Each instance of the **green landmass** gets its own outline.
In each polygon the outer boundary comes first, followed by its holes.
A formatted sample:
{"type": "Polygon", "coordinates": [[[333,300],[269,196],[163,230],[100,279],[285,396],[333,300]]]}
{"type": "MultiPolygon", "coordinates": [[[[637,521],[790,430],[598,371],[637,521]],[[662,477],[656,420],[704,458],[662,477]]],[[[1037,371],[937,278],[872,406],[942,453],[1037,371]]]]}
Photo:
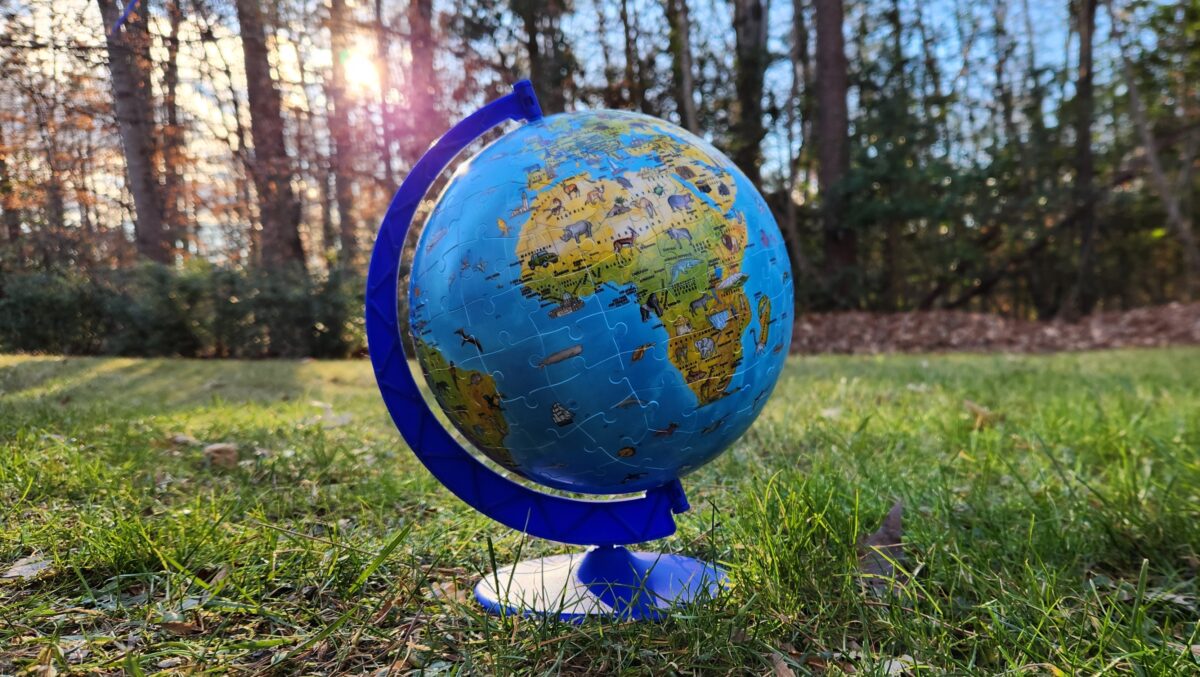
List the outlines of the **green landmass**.
{"type": "Polygon", "coordinates": [[[520,231],[517,252],[523,266],[522,283],[538,297],[561,303],[566,297],[585,298],[605,285],[635,289],[631,302],[643,308],[642,318],[661,326],[671,362],[679,371],[702,406],[723,397],[741,360],[741,337],[751,317],[749,304],[739,280],[747,236],[744,218],[727,216],[737,196],[737,184],[718,161],[694,145],[681,142],[646,124],[618,119],[559,131],[558,144],[546,152],[543,165],[530,170],[529,187],[535,191],[529,220],[520,231]],[[654,165],[614,177],[596,178],[591,172],[547,180],[547,169],[559,154],[570,157],[609,151],[615,139],[633,133],[635,141],[620,148],[633,158],[654,157],[654,165]]]}
{"type": "Polygon", "coordinates": [[[508,430],[495,380],[490,374],[481,371],[461,368],[448,361],[440,351],[418,338],[415,342],[418,361],[422,368],[429,386],[442,409],[453,424],[472,444],[494,461],[509,469],[515,466],[511,455],[504,443],[508,430]]]}

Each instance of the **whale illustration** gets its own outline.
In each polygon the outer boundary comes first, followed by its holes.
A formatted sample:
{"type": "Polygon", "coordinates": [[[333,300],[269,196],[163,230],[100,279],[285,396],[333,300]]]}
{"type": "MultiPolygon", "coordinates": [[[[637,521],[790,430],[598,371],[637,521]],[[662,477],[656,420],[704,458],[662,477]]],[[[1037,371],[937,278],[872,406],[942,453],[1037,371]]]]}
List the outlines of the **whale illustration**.
{"type": "Polygon", "coordinates": [[[538,366],[539,368],[543,368],[549,365],[555,364],[579,355],[583,352],[583,347],[580,343],[555,352],[542,359],[538,366]]]}

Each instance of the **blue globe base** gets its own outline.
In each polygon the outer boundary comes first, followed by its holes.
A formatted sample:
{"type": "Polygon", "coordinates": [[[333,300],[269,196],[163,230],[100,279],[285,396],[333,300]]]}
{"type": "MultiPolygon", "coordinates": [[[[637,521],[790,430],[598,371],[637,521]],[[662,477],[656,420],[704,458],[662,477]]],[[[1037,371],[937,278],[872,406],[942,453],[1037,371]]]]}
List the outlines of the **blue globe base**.
{"type": "Polygon", "coordinates": [[[624,620],[661,620],[670,612],[700,601],[715,597],[728,580],[724,570],[710,563],[685,556],[648,552],[632,552],[620,546],[600,546],[585,552],[528,560],[487,574],[474,589],[476,598],[490,613],[541,616],[556,616],[565,621],[578,622],[590,617],[603,617],[624,620]]]}

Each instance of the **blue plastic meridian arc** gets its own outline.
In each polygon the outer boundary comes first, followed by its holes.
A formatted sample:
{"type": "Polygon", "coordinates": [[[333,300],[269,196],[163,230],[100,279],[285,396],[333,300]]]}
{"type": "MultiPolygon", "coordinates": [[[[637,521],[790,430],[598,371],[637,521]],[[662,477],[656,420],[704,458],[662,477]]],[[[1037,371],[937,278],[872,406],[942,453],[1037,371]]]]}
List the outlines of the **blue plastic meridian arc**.
{"type": "Polygon", "coordinates": [[[417,206],[448,163],[464,148],[493,127],[508,120],[537,121],[543,115],[529,80],[517,82],[510,94],[489,103],[459,122],[429,148],[398,189],[379,228],[368,271],[366,298],[366,326],[370,357],[379,389],[393,421],[414,453],[437,479],[463,501],[494,520],[535,537],[577,545],[626,545],[673,535],[676,529],[672,514],[687,511],[688,503],[678,480],[647,491],[644,496],[619,500],[584,500],[546,494],[505,478],[474,457],[444,428],[427,405],[413,377],[403,347],[398,320],[398,273],[403,245],[417,206]]]}

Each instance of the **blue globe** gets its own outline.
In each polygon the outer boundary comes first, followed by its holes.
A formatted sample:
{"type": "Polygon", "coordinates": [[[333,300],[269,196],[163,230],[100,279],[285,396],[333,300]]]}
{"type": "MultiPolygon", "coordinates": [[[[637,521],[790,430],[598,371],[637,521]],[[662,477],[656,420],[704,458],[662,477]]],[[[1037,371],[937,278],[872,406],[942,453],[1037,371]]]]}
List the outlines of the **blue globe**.
{"type": "Polygon", "coordinates": [[[419,239],[408,284],[410,323],[417,359],[430,389],[447,418],[478,451],[510,471],[550,488],[594,494],[628,493],[659,486],[705,464],[727,449],[755,420],[774,388],[790,343],[793,300],[788,259],[778,227],[759,192],[727,158],[704,141],[662,120],[628,112],[594,111],[551,116],[523,126],[499,138],[456,171],[437,200],[419,239]]]}

